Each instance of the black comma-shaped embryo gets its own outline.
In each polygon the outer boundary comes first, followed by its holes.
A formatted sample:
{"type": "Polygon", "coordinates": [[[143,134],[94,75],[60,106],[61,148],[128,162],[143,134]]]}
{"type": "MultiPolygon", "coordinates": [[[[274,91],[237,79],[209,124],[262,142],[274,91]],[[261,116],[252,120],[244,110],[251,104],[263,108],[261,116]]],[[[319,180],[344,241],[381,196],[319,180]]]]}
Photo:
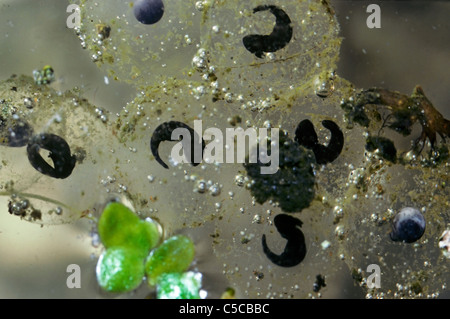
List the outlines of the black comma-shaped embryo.
{"type": "Polygon", "coordinates": [[[28,159],[31,165],[37,170],[43,174],[55,178],[64,179],[70,176],[76,164],[76,157],[72,155],[68,143],[62,138],[56,135],[47,133],[42,133],[32,137],[29,142],[27,148],[28,159]],[[49,156],[53,162],[54,167],[48,164],[42,157],[39,152],[41,148],[50,152],[49,156]]]}
{"type": "Polygon", "coordinates": [[[167,169],[169,168],[165,162],[160,158],[158,149],[161,142],[166,141],[172,141],[172,134],[174,130],[180,128],[185,129],[189,132],[190,136],[189,140],[191,143],[190,147],[187,147],[187,141],[183,141],[183,149],[186,153],[186,157],[190,159],[190,163],[194,166],[196,166],[201,162],[203,155],[203,151],[205,147],[205,143],[202,138],[202,152],[201,156],[200,161],[195,162],[195,149],[196,151],[195,143],[199,143],[199,137],[197,133],[190,127],[184,123],[177,121],[169,121],[161,124],[156,128],[151,138],[150,145],[151,151],[157,162],[167,169]]]}
{"type": "Polygon", "coordinates": [[[340,154],[343,148],[344,142],[344,136],[338,125],[334,122],[330,120],[323,120],[321,124],[331,132],[331,137],[327,146],[318,143],[318,138],[313,125],[310,121],[306,119],[299,123],[295,132],[295,141],[299,144],[313,151],[315,155],[317,164],[326,164],[334,161],[340,154]]]}
{"type": "Polygon", "coordinates": [[[302,262],[306,254],[305,238],[303,233],[300,229],[302,222],[298,219],[286,214],[279,214],[274,219],[275,226],[282,237],[288,240],[283,253],[277,255],[268,248],[265,235],[262,236],[262,244],[265,255],[275,264],[282,267],[292,267],[297,265],[302,262]]]}
{"type": "Polygon", "coordinates": [[[285,47],[291,40],[293,34],[293,30],[290,19],[286,12],[274,5],[261,5],[253,9],[253,13],[269,10],[276,18],[276,23],[272,32],[270,35],[262,35],[254,34],[248,35],[243,38],[243,43],[246,49],[257,57],[263,58],[263,52],[275,52],[285,47]]]}

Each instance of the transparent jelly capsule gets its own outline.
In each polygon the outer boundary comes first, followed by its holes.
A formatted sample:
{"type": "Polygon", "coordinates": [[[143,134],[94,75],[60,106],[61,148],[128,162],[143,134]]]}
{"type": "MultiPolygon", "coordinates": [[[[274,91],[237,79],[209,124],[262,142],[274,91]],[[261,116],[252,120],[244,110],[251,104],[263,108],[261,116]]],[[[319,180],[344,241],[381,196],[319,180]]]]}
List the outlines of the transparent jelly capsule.
{"type": "Polygon", "coordinates": [[[442,179],[448,179],[445,166],[430,168],[424,168],[413,164],[382,164],[378,158],[371,158],[365,165],[366,169],[357,187],[349,189],[343,201],[345,214],[341,221],[347,231],[341,241],[342,248],[346,256],[352,256],[346,260],[352,272],[362,268],[361,276],[356,276],[354,280],[373,297],[406,297],[429,296],[441,292],[442,285],[447,283],[448,279],[445,275],[447,266],[442,260],[442,255],[439,248],[436,244],[439,240],[443,226],[448,218],[448,192],[440,186],[442,179]],[[390,236],[394,219],[394,212],[399,211],[406,206],[418,206],[426,219],[426,230],[422,237],[414,243],[398,242],[393,241],[390,236]],[[375,264],[379,266],[381,271],[381,287],[372,287],[370,277],[372,271],[367,270],[370,264],[375,264]]]}
{"type": "MultiPolygon", "coordinates": [[[[111,78],[139,85],[148,84],[158,80],[161,75],[183,77],[191,66],[191,60],[198,48],[200,32],[200,24],[202,13],[196,9],[194,1],[185,1],[169,0],[163,1],[164,8],[162,18],[153,24],[146,24],[139,22],[134,13],[133,2],[126,2],[119,0],[111,1],[80,1],[80,5],[82,17],[80,28],[76,31],[83,47],[87,49],[95,63],[108,73],[111,78]]],[[[142,6],[142,1],[136,1],[137,6],[142,6]]]]}
{"type": "MultiPolygon", "coordinates": [[[[117,122],[117,135],[124,148],[129,150],[124,156],[126,162],[120,169],[122,173],[130,177],[126,192],[133,195],[133,201],[137,211],[153,210],[152,215],[158,218],[169,233],[183,227],[195,225],[214,218],[217,202],[222,203],[228,196],[225,190],[233,181],[230,177],[236,175],[241,166],[226,163],[226,129],[229,125],[227,119],[233,114],[232,109],[215,103],[211,94],[201,89],[203,82],[190,82],[168,78],[159,85],[150,86],[141,92],[124,108],[117,122]],[[181,141],[170,141],[174,129],[187,127],[195,131],[196,136],[202,137],[206,145],[219,138],[210,132],[221,132],[223,138],[217,142],[217,150],[222,149],[223,156],[215,162],[204,150],[202,162],[193,166],[185,156],[186,152],[181,141]],[[223,184],[220,193],[216,188],[223,184]],[[149,183],[148,175],[153,177],[149,183]]],[[[201,154],[202,147],[197,148],[201,154]]]]}
{"type": "Polygon", "coordinates": [[[256,1],[231,2],[227,1],[212,1],[207,13],[208,18],[202,28],[202,48],[207,54],[208,67],[200,70],[211,78],[216,79],[221,87],[229,89],[233,93],[248,96],[276,99],[295,88],[310,86],[314,76],[326,70],[334,69],[339,51],[340,40],[337,36],[339,29],[331,8],[325,2],[295,1],[278,1],[267,3],[256,1]]]}
{"type": "MultiPolygon", "coordinates": [[[[109,195],[106,187],[102,186],[101,180],[116,173],[113,167],[118,158],[110,151],[119,148],[118,140],[114,138],[111,122],[103,118],[107,113],[101,112],[79,96],[79,92],[68,91],[61,94],[46,86],[37,86],[31,77],[22,76],[8,79],[0,83],[2,97],[11,105],[18,106],[14,114],[4,113],[6,124],[16,115],[29,126],[31,134],[22,144],[13,147],[7,143],[0,145],[0,157],[2,162],[1,173],[1,196],[9,196],[9,212],[36,223],[49,224],[68,223],[80,218],[84,212],[94,208],[96,203],[102,203],[109,195]],[[23,96],[31,96],[34,101],[33,109],[21,107],[23,96]],[[16,90],[9,90],[12,85],[16,90]],[[109,135],[108,139],[100,138],[109,135]]],[[[8,130],[7,124],[1,130],[8,130]]]]}
{"type": "Polygon", "coordinates": [[[321,206],[315,204],[299,213],[290,215],[303,223],[298,229],[303,233],[306,247],[306,254],[300,262],[289,267],[284,267],[274,263],[264,252],[262,238],[264,234],[267,246],[273,254],[279,255],[282,261],[290,262],[282,256],[287,246],[287,239],[282,237],[273,224],[274,218],[280,214],[279,210],[276,206],[269,203],[253,206],[247,199],[248,194],[241,192],[235,196],[236,206],[232,211],[227,213],[227,217],[216,223],[216,232],[217,236],[213,244],[214,251],[222,267],[222,271],[229,281],[231,286],[236,289],[236,297],[241,298],[278,298],[282,296],[290,298],[306,298],[311,294],[316,275],[324,274],[331,283],[334,279],[337,272],[346,265],[337,259],[338,245],[332,230],[332,221],[331,216],[326,214],[321,206]],[[256,213],[261,216],[261,221],[257,223],[253,222],[253,217],[256,213]],[[331,244],[324,250],[320,244],[325,240],[331,244]],[[239,210],[239,206],[245,207],[244,214],[239,210]]]}

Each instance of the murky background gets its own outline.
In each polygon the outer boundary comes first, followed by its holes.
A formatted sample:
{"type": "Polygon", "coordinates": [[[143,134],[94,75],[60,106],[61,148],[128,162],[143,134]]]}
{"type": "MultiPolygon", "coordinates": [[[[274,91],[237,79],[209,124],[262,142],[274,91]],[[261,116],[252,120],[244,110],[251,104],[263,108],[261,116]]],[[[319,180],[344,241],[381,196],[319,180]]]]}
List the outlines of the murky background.
{"type": "MultiPolygon", "coordinates": [[[[338,74],[353,83],[358,88],[381,87],[410,94],[415,85],[420,84],[433,104],[446,118],[450,118],[450,60],[450,43],[447,38],[450,31],[450,4],[445,2],[413,1],[396,2],[382,1],[330,1],[334,7],[341,27],[343,39],[338,74]],[[367,29],[366,24],[366,8],[369,3],[381,4],[382,16],[382,29],[367,29]]],[[[111,80],[105,83],[105,74],[92,62],[89,52],[81,48],[79,39],[75,36],[74,31],[66,27],[67,2],[62,0],[0,0],[0,80],[8,79],[13,73],[31,75],[33,70],[49,64],[54,68],[57,80],[51,86],[57,90],[66,90],[76,86],[82,89],[83,95],[94,105],[117,112],[129,101],[133,99],[136,92],[131,86],[111,80]]],[[[92,224],[83,219],[67,225],[43,226],[26,222],[8,213],[6,198],[0,198],[0,298],[82,298],[105,297],[97,287],[94,271],[96,259],[91,257],[94,252],[89,234],[92,224]],[[80,264],[82,274],[81,289],[68,289],[66,285],[67,274],[66,269],[69,264],[80,264]]],[[[328,283],[323,296],[329,298],[363,298],[365,293],[355,285],[347,268],[342,267],[340,279],[328,283]]],[[[223,278],[217,278],[218,284],[226,287],[223,278]]],[[[216,266],[211,261],[211,270],[216,266]]],[[[441,297],[450,296],[444,292],[441,297]]]]}

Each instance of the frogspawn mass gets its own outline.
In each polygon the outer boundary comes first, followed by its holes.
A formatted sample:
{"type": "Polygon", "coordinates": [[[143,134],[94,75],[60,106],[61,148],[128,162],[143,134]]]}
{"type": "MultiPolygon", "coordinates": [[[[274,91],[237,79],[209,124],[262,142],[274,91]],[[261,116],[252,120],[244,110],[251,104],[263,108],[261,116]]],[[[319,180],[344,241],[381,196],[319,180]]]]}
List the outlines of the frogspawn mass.
{"type": "MultiPolygon", "coordinates": [[[[370,297],[436,297],[447,283],[448,262],[437,243],[449,220],[448,199],[448,147],[443,138],[448,136],[450,126],[418,86],[410,95],[378,88],[358,89],[340,76],[336,67],[341,39],[333,8],[325,1],[275,1],[265,4],[255,1],[135,1],[134,8],[120,0],[97,2],[78,1],[84,18],[76,33],[93,62],[111,78],[134,85],[138,93],[117,116],[91,104],[75,89],[59,94],[47,82],[49,67],[40,73],[39,82],[27,76],[13,77],[1,83],[0,137],[2,152],[1,195],[9,198],[8,211],[32,222],[46,224],[68,223],[87,216],[96,222],[111,203],[121,203],[143,220],[148,217],[162,226],[160,247],[172,237],[184,233],[195,245],[195,262],[181,271],[164,270],[156,283],[160,297],[199,297],[200,281],[209,296],[220,296],[227,288],[209,284],[207,277],[198,278],[215,262],[238,298],[313,297],[325,292],[341,270],[347,270],[370,297]],[[213,127],[225,132],[227,128],[279,128],[279,170],[274,174],[261,174],[262,162],[204,164],[200,161],[178,163],[170,158],[171,138],[168,134],[173,125],[184,127],[189,131],[194,120],[202,120],[205,127],[213,127]],[[381,288],[368,289],[366,268],[371,264],[379,264],[384,274],[381,288]],[[416,141],[412,150],[398,150],[394,139],[384,135],[389,131],[416,141]],[[406,207],[424,215],[425,227],[418,215],[403,213],[406,207]],[[179,286],[185,287],[185,295],[172,295],[179,286]],[[421,126],[421,136],[414,136],[413,126],[421,126]],[[34,101],[32,107],[22,101],[24,96],[34,101]]],[[[144,261],[150,250],[142,254],[122,243],[139,241],[121,233],[113,234],[119,244],[106,247],[97,267],[99,285],[124,293],[140,285],[145,273],[144,261]],[[107,260],[123,262],[123,271],[133,271],[132,277],[110,272],[107,260]],[[121,278],[134,278],[132,283],[122,282],[121,278]]],[[[170,252],[164,256],[177,266],[178,260],[170,252]]],[[[276,143],[268,135],[268,150],[276,143]]]]}

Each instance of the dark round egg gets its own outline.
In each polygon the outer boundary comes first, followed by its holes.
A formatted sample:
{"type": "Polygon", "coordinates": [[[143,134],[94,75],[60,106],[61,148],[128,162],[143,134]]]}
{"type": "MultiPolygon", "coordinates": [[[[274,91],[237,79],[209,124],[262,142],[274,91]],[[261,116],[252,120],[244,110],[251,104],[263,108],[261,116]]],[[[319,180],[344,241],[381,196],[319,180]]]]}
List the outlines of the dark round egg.
{"type": "Polygon", "coordinates": [[[393,221],[393,229],[390,236],[393,241],[402,241],[407,243],[411,243],[416,241],[421,238],[424,233],[426,224],[424,217],[418,209],[410,207],[405,207],[398,212],[393,221]]]}
{"type": "Polygon", "coordinates": [[[134,14],[137,20],[143,24],[154,24],[158,22],[162,17],[164,13],[164,5],[162,0],[139,0],[134,3],[134,14]]]}
{"type": "Polygon", "coordinates": [[[20,119],[14,120],[9,121],[8,125],[4,124],[7,123],[0,118],[0,145],[5,145],[11,147],[22,147],[26,145],[33,134],[33,130],[31,126],[25,121],[20,119]]]}

